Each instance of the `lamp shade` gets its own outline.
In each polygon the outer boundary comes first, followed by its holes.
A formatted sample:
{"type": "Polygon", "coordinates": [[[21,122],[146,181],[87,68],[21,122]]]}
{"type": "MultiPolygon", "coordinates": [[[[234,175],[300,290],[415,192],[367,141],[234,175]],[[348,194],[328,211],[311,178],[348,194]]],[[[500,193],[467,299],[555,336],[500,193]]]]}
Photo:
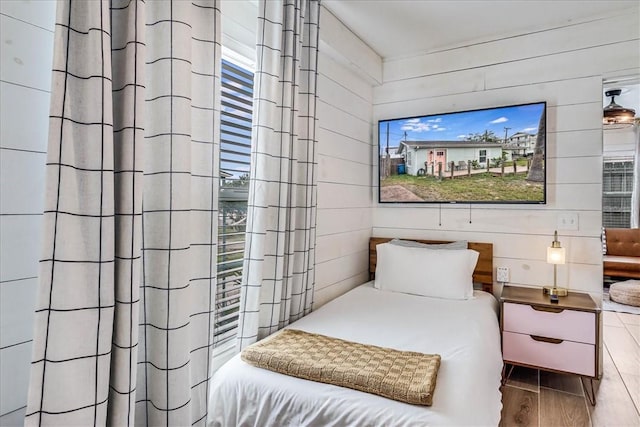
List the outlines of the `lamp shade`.
{"type": "Polygon", "coordinates": [[[565,264],[565,249],[561,247],[547,247],[547,263],[552,264],[565,264]]]}

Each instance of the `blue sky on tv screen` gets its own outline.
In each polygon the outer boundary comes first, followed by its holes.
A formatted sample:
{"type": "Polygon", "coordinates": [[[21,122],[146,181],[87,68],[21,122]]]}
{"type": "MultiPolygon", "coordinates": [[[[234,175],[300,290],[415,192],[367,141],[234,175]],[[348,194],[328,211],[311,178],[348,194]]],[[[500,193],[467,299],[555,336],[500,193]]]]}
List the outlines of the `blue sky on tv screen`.
{"type": "Polygon", "coordinates": [[[432,141],[465,141],[470,134],[482,134],[486,131],[492,132],[501,139],[505,137],[505,128],[510,128],[506,131],[508,137],[520,131],[536,135],[540,118],[544,110],[544,103],[494,108],[455,113],[441,114],[402,119],[379,121],[379,144],[382,152],[387,143],[387,124],[389,129],[389,147],[397,147],[400,141],[405,140],[405,131],[407,140],[432,141]]]}

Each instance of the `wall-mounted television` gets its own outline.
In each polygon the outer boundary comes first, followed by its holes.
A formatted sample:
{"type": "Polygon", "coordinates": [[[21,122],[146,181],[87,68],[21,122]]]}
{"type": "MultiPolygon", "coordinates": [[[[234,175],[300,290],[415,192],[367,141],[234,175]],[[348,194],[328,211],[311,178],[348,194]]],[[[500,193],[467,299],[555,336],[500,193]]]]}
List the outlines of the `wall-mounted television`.
{"type": "Polygon", "coordinates": [[[379,160],[379,203],[511,203],[546,204],[546,101],[525,104],[512,105],[472,110],[382,120],[378,121],[379,160]]]}

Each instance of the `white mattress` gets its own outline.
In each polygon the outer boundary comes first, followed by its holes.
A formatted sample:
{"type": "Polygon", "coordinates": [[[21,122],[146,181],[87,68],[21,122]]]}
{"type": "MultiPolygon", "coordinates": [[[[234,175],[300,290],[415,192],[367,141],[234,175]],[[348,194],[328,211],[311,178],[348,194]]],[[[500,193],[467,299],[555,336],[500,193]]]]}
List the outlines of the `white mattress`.
{"type": "Polygon", "coordinates": [[[423,297],[377,290],[369,283],[358,287],[294,323],[289,327],[359,342],[398,349],[440,354],[442,358],[433,399],[433,406],[426,407],[407,404],[351,389],[299,379],[251,366],[236,356],[219,369],[213,377],[209,406],[209,426],[443,426],[498,425],[502,406],[499,388],[502,364],[496,299],[491,295],[477,290],[471,300],[451,300],[423,297]]]}

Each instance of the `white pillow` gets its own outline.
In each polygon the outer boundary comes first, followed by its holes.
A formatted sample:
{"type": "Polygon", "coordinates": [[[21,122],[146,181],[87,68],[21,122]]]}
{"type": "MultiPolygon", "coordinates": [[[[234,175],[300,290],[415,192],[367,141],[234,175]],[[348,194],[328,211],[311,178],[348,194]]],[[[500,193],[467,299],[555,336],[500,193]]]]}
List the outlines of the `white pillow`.
{"type": "Polygon", "coordinates": [[[374,286],[381,290],[450,299],[470,299],[473,294],[473,281],[472,277],[479,255],[477,251],[467,249],[463,250],[430,249],[400,246],[388,243],[376,245],[377,260],[374,286]]]}
{"type": "Polygon", "coordinates": [[[415,241],[407,240],[403,240],[395,238],[388,242],[397,246],[411,247],[415,247],[429,249],[444,249],[455,250],[468,249],[468,241],[464,240],[451,242],[447,243],[437,243],[431,244],[423,243],[415,241]]]}

